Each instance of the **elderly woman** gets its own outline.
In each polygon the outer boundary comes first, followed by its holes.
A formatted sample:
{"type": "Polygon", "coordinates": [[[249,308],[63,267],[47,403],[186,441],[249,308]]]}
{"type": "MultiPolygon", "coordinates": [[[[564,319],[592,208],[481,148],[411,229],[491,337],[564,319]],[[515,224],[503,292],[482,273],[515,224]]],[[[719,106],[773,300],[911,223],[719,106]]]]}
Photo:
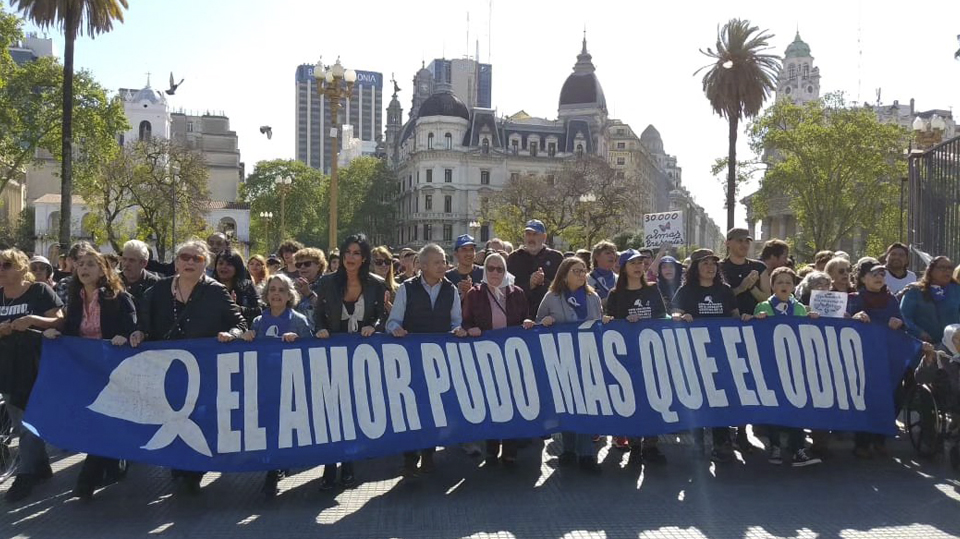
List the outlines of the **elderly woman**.
{"type": "MultiPolygon", "coordinates": [[[[555,323],[582,322],[588,320],[599,320],[603,318],[602,312],[601,299],[587,282],[587,266],[579,257],[565,258],[560,264],[556,274],[541,302],[536,316],[538,323],[548,327],[555,323]]],[[[571,465],[577,462],[582,470],[593,473],[600,473],[600,467],[596,455],[591,435],[571,432],[562,432],[563,452],[560,456],[560,465],[571,465]]]]}
{"type": "Polygon", "coordinates": [[[298,312],[306,316],[312,326],[314,322],[314,309],[317,296],[316,288],[319,284],[320,277],[324,274],[327,264],[324,253],[321,249],[311,247],[301,249],[292,255],[294,262],[294,268],[297,272],[297,276],[291,276],[301,300],[297,307],[298,312]]]}
{"type": "Polygon", "coordinates": [[[26,338],[25,332],[30,329],[42,330],[59,327],[62,323],[62,301],[48,284],[35,282],[29,270],[29,259],[21,250],[13,248],[0,251],[0,347],[2,351],[0,365],[0,380],[7,409],[13,428],[20,433],[19,442],[19,464],[14,482],[4,495],[8,502],[16,502],[27,498],[36,484],[53,476],[44,442],[35,433],[23,427],[23,415],[36,375],[36,365],[39,361],[39,346],[19,346],[26,338]]]}
{"type": "MultiPolygon", "coordinates": [[[[158,341],[173,341],[187,339],[215,338],[220,342],[230,342],[241,336],[248,327],[238,307],[224,286],[206,275],[205,270],[211,255],[204,241],[193,239],[182,244],[175,250],[175,275],[161,280],[147,292],[141,305],[138,329],[130,335],[130,345],[136,347],[145,340],[158,341]]],[[[174,481],[180,480],[182,489],[188,493],[199,494],[203,472],[172,470],[174,481]]]]}
{"type": "MultiPolygon", "coordinates": [[[[382,278],[370,272],[371,248],[365,234],[356,234],[345,239],[339,251],[341,258],[337,272],[322,277],[318,286],[315,312],[315,333],[318,338],[325,339],[336,333],[358,333],[363,337],[370,337],[385,321],[387,316],[384,306],[386,291],[382,278]]],[[[324,471],[320,486],[321,490],[329,490],[335,487],[337,476],[337,463],[329,463],[324,466],[324,471]]],[[[340,467],[340,484],[347,489],[356,484],[352,462],[343,462],[340,467]]]]}
{"type": "Polygon", "coordinates": [[[855,291],[851,279],[851,264],[848,258],[837,256],[826,263],[825,272],[831,277],[831,291],[835,291],[847,293],[851,293],[855,291]]]}
{"type": "Polygon", "coordinates": [[[942,340],[944,329],[948,325],[960,322],[960,285],[952,280],[954,266],[949,258],[941,255],[933,259],[927,267],[923,276],[917,284],[909,286],[903,294],[901,301],[901,309],[904,323],[910,334],[926,342],[938,343],[942,340]]]}
{"type": "MultiPolygon", "coordinates": [[[[506,277],[506,259],[500,254],[495,252],[485,257],[482,281],[469,290],[464,301],[462,326],[470,337],[478,337],[485,331],[514,326],[521,326],[528,330],[536,324],[533,320],[528,319],[528,304],[523,290],[509,283],[506,277]]],[[[519,446],[517,440],[490,439],[486,443],[487,462],[493,464],[499,461],[508,467],[515,466],[519,446]]]]}
{"type": "Polygon", "coordinates": [[[262,311],[259,294],[246,269],[241,255],[228,247],[216,255],[214,266],[214,279],[226,287],[231,297],[240,308],[241,313],[249,328],[253,321],[262,311]]]}
{"type": "MultiPolygon", "coordinates": [[[[127,344],[127,338],[136,328],[136,309],[133,296],[125,291],[122,282],[105,256],[93,251],[81,252],[74,266],[74,277],[69,288],[70,300],[66,314],[63,335],[109,341],[116,347],[127,344]]],[[[122,474],[119,460],[89,454],[85,459],[79,473],[73,495],[84,500],[91,500],[97,487],[118,481],[122,474]]],[[[46,338],[57,338],[61,333],[57,329],[49,328],[43,332],[46,338]]]]}

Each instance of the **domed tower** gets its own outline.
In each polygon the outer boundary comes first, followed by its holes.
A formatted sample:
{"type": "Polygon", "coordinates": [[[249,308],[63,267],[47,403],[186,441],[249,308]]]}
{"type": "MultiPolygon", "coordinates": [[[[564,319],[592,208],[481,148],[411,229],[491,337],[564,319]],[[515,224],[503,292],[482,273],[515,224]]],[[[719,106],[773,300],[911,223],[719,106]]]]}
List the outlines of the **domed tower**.
{"type": "Polygon", "coordinates": [[[142,140],[147,140],[155,137],[170,138],[171,124],[167,102],[162,93],[152,88],[148,77],[146,86],[139,90],[127,89],[121,89],[120,94],[124,104],[124,112],[130,126],[129,130],[122,135],[121,143],[142,140]]]}
{"type": "Polygon", "coordinates": [[[424,101],[434,94],[435,88],[435,83],[433,73],[422,62],[422,67],[413,78],[412,105],[410,111],[410,117],[412,121],[417,118],[420,107],[424,101]]]}
{"type": "Polygon", "coordinates": [[[784,98],[789,99],[798,104],[802,104],[819,98],[820,86],[820,77],[819,68],[814,66],[809,45],[805,43],[797,32],[795,39],[785,50],[783,65],[779,75],[777,89],[777,99],[784,98]]]}
{"type": "Polygon", "coordinates": [[[558,118],[567,125],[568,137],[586,136],[591,139],[591,153],[604,155],[607,147],[603,142],[604,127],[607,121],[607,107],[602,87],[595,73],[596,69],[592,61],[592,55],[588,52],[586,37],[584,33],[581,51],[571,73],[563,84],[560,94],[558,112],[558,118]],[[585,122],[589,127],[590,134],[583,133],[575,126],[571,132],[571,127],[585,122]]]}

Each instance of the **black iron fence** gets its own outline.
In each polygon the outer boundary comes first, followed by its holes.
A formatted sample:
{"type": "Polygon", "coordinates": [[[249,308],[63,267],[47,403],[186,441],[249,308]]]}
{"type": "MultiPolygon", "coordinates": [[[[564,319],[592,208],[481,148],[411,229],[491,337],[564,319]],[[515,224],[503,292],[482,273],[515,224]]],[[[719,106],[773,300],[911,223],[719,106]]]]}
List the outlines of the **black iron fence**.
{"type": "MultiPolygon", "coordinates": [[[[909,170],[907,193],[906,239],[910,245],[933,256],[945,255],[955,262],[960,261],[960,137],[956,137],[922,152],[913,152],[909,158],[909,170]]],[[[911,265],[915,268],[924,267],[921,263],[911,265]]]]}

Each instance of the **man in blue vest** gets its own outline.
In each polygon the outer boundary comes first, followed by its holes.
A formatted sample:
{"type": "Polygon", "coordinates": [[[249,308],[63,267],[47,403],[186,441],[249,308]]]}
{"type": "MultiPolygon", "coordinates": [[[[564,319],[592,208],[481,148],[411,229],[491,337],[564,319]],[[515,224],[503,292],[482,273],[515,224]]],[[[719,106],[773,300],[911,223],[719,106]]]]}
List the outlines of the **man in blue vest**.
{"type": "MultiPolygon", "coordinates": [[[[399,338],[411,333],[452,333],[459,337],[465,336],[466,332],[461,328],[462,316],[460,297],[456,287],[445,278],[446,264],[445,252],[437,245],[432,243],[423,247],[418,255],[421,274],[407,280],[398,288],[391,312],[385,327],[386,331],[399,338]]],[[[430,473],[435,470],[433,458],[435,447],[404,453],[403,476],[410,477],[417,475],[418,471],[417,465],[419,460],[420,465],[419,472],[430,473]]]]}

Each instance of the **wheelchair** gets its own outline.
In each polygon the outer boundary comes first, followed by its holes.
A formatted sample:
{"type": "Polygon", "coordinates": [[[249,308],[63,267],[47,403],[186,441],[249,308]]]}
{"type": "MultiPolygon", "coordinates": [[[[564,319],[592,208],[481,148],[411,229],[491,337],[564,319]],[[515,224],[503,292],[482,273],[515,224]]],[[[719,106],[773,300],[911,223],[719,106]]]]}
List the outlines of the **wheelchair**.
{"type": "Polygon", "coordinates": [[[12,421],[8,413],[7,404],[0,395],[0,480],[5,478],[16,468],[16,453],[13,448],[14,432],[12,421]]]}
{"type": "Polygon", "coordinates": [[[932,384],[915,384],[908,390],[903,407],[903,425],[913,448],[921,458],[935,458],[946,450],[951,467],[955,470],[960,469],[960,407],[958,403],[960,396],[952,394],[948,382],[938,380],[932,384]]]}

